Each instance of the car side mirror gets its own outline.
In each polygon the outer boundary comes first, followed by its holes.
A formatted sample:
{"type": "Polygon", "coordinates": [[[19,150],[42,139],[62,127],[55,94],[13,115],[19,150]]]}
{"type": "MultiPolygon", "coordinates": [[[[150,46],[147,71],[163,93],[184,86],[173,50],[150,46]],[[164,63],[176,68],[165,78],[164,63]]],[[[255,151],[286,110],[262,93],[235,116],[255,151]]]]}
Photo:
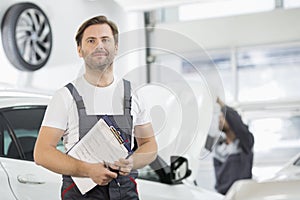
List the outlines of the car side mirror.
{"type": "Polygon", "coordinates": [[[177,183],[190,176],[191,175],[191,171],[188,167],[188,161],[186,158],[179,156],[171,156],[171,171],[170,176],[171,174],[171,180],[173,183],[177,183]]]}

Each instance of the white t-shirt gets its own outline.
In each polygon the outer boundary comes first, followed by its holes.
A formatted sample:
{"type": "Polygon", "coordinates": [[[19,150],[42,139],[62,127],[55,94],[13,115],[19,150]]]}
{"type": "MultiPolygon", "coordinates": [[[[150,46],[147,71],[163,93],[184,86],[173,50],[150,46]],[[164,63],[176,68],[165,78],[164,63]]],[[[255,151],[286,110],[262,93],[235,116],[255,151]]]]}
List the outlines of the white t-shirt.
{"type": "MultiPolygon", "coordinates": [[[[87,82],[83,75],[72,82],[83,99],[84,104],[88,115],[101,115],[105,114],[110,115],[120,115],[124,114],[124,91],[123,80],[114,80],[113,83],[106,87],[96,87],[87,82]]],[[[54,94],[47,108],[42,124],[44,126],[65,130],[63,137],[63,142],[67,152],[79,139],[79,124],[78,113],[76,103],[67,87],[63,87],[54,94]]],[[[131,114],[133,117],[133,126],[145,124],[151,122],[150,116],[144,105],[136,93],[132,93],[131,110],[131,114]]]]}

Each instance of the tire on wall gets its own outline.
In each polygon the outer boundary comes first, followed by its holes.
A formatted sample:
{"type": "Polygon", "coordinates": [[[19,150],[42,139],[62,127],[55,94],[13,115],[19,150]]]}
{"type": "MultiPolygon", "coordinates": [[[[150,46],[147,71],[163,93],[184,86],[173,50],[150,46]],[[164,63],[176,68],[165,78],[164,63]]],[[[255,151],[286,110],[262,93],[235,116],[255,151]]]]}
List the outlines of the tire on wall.
{"type": "Polygon", "coordinates": [[[16,68],[23,71],[34,71],[39,69],[44,66],[47,62],[51,52],[52,46],[52,34],[50,24],[47,17],[40,7],[34,4],[30,3],[19,3],[11,6],[6,12],[3,18],[2,22],[1,31],[3,48],[6,55],[8,59],[12,64],[16,68]]]}

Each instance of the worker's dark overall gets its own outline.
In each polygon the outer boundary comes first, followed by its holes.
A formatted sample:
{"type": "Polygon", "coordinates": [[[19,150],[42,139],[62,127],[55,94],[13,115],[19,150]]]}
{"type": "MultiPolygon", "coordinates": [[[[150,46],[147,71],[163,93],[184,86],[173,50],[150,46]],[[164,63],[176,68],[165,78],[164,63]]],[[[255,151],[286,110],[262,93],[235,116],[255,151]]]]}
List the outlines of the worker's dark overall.
{"type": "MultiPolygon", "coordinates": [[[[131,200],[137,200],[138,197],[135,179],[137,176],[137,171],[131,172],[129,176],[118,176],[118,178],[112,180],[108,185],[104,186],[98,185],[84,195],[82,195],[72,180],[70,176],[63,175],[63,183],[61,191],[61,198],[64,200],[131,200]]],[[[126,80],[123,80],[124,86],[124,115],[105,115],[113,122],[115,127],[118,131],[122,132],[126,142],[131,146],[132,125],[131,106],[131,93],[130,82],[126,80]]],[[[76,89],[70,82],[66,87],[68,88],[76,102],[79,118],[79,139],[81,139],[96,123],[103,115],[87,115],[83,100],[76,89]]]]}

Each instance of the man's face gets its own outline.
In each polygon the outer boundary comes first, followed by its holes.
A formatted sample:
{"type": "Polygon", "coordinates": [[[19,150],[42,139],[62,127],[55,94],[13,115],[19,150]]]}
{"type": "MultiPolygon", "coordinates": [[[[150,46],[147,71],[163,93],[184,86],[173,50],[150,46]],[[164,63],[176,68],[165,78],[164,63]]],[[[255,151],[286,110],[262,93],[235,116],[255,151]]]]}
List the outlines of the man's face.
{"type": "Polygon", "coordinates": [[[102,71],[113,64],[114,58],[117,53],[117,45],[115,43],[112,31],[109,25],[105,24],[98,24],[96,25],[91,25],[84,31],[82,39],[81,44],[78,49],[79,56],[83,58],[85,62],[86,66],[92,70],[100,70],[102,71]]]}

